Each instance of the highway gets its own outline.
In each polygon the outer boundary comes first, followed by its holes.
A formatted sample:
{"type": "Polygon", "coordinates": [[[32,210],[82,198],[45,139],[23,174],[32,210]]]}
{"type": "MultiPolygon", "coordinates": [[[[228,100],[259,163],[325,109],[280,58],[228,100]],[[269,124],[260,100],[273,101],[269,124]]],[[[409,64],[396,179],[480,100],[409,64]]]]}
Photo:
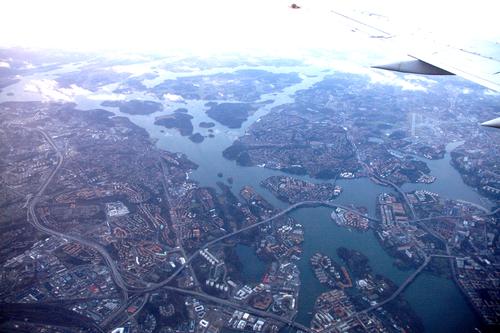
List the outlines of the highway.
{"type": "Polygon", "coordinates": [[[34,196],[29,200],[27,212],[27,219],[35,229],[42,232],[50,235],[77,242],[85,246],[91,247],[100,253],[111,272],[112,278],[116,285],[121,291],[123,300],[122,304],[127,304],[128,292],[127,287],[114,261],[102,245],[90,240],[74,235],[67,234],[53,230],[47,227],[40,222],[36,214],[36,206],[41,198],[44,194],[47,188],[62,165],[64,161],[64,157],[61,151],[57,147],[50,136],[44,131],[38,128],[37,132],[41,133],[57,154],[57,164],[34,196]]]}
{"type": "Polygon", "coordinates": [[[58,158],[57,166],[51,173],[39,190],[31,199],[28,206],[28,210],[29,220],[34,227],[38,230],[48,234],[66,239],[72,240],[94,249],[100,253],[111,271],[113,279],[126,298],[127,292],[127,288],[125,283],[122,278],[114,261],[102,245],[93,241],[74,235],[67,234],[53,230],[40,223],[35,211],[37,204],[63,163],[64,159],[63,155],[59,150],[51,138],[44,131],[40,130],[39,131],[46,139],[55,151],[56,151],[58,158]]]}

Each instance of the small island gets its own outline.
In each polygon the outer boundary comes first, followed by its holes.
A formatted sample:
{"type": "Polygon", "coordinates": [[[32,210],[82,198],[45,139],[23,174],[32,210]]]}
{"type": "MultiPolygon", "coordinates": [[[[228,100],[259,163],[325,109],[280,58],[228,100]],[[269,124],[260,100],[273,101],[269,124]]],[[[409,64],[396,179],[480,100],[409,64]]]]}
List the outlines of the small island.
{"type": "Polygon", "coordinates": [[[337,287],[343,289],[352,287],[352,281],[348,271],[345,267],[342,267],[336,262],[329,257],[325,255],[320,253],[316,253],[310,258],[310,262],[312,266],[314,273],[316,277],[320,283],[325,284],[333,288],[337,287]]]}
{"type": "Polygon", "coordinates": [[[110,107],[119,107],[120,112],[133,115],[146,115],[161,111],[163,111],[163,104],[154,101],[136,100],[131,100],[129,101],[105,101],[101,103],[101,106],[110,107]]]}
{"type": "Polygon", "coordinates": [[[327,201],[332,200],[340,194],[342,190],[341,186],[336,186],[330,183],[321,183],[317,184],[305,181],[295,178],[287,176],[272,176],[260,182],[262,186],[270,191],[281,200],[292,204],[298,202],[310,200],[319,201],[327,201]]]}
{"type": "Polygon", "coordinates": [[[199,123],[199,125],[200,128],[211,128],[215,126],[215,123],[211,122],[203,122],[205,121],[199,123]]]}
{"type": "Polygon", "coordinates": [[[193,126],[191,120],[193,117],[188,114],[180,112],[175,112],[172,114],[156,117],[154,124],[157,125],[163,126],[167,128],[174,128],[178,130],[182,136],[188,136],[192,135],[193,131],[193,126]]]}
{"type": "Polygon", "coordinates": [[[199,133],[195,133],[190,136],[189,137],[190,140],[195,143],[200,143],[204,141],[204,136],[199,133]]]}

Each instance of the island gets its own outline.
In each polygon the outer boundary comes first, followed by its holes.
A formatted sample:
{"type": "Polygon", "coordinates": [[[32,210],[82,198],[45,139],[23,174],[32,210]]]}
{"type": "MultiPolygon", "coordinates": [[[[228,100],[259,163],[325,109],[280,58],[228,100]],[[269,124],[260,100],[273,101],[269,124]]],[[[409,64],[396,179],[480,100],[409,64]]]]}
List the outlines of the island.
{"type": "Polygon", "coordinates": [[[249,115],[257,110],[258,107],[254,104],[248,103],[220,103],[210,102],[206,104],[209,108],[206,112],[209,117],[215,120],[221,124],[229,128],[240,128],[243,122],[246,121],[249,115]]]}
{"type": "Polygon", "coordinates": [[[110,107],[119,107],[120,112],[133,115],[146,115],[161,111],[164,109],[162,104],[158,102],[153,101],[141,100],[131,100],[129,101],[105,101],[101,103],[101,106],[110,107]]]}

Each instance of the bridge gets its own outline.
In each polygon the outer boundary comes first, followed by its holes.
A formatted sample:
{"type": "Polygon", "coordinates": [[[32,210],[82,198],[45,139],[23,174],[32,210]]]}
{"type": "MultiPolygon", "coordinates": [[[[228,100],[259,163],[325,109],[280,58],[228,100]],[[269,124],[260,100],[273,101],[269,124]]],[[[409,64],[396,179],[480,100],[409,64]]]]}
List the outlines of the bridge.
{"type": "Polygon", "coordinates": [[[336,327],[340,326],[347,321],[361,314],[365,314],[383,306],[397,298],[416,278],[426,267],[430,262],[432,258],[448,258],[452,259],[457,257],[449,255],[434,254],[432,255],[426,256],[424,262],[409,276],[406,279],[391,296],[380,302],[363,310],[354,313],[345,318],[333,326],[324,329],[316,332],[320,333],[324,333],[328,332],[336,327]]]}
{"type": "Polygon", "coordinates": [[[379,222],[380,220],[372,217],[363,215],[358,211],[350,207],[339,204],[329,201],[303,201],[290,206],[289,207],[270,217],[261,221],[237,230],[228,234],[224,235],[205,244],[204,247],[190,256],[183,265],[182,265],[166,279],[161,282],[155,284],[151,284],[147,287],[143,288],[132,288],[128,290],[138,293],[142,293],[154,291],[167,285],[187,266],[198,256],[201,250],[206,249],[222,241],[235,236],[246,231],[253,229],[268,223],[293,211],[300,208],[313,207],[317,207],[321,206],[333,208],[341,208],[363,216],[369,220],[379,222]]]}

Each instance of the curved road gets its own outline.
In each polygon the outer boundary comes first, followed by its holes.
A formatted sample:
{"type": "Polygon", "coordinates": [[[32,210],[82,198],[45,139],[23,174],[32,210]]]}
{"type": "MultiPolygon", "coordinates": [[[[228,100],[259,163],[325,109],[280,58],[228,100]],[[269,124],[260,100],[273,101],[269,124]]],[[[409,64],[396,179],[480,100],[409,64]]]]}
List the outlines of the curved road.
{"type": "Polygon", "coordinates": [[[116,284],[122,291],[125,296],[127,295],[127,290],[126,285],[122,277],[117,268],[116,264],[102,245],[84,238],[74,235],[67,234],[53,230],[40,223],[35,211],[36,206],[46,190],[48,186],[60,168],[64,160],[64,157],[55,144],[50,136],[48,136],[43,130],[37,130],[42,134],[57,153],[58,160],[56,168],[51,173],[39,190],[30,200],[28,206],[28,219],[34,227],[38,230],[51,235],[75,241],[84,245],[95,249],[102,255],[107,265],[111,270],[112,276],[116,284]]]}
{"type": "Polygon", "coordinates": [[[35,210],[40,199],[44,194],[47,188],[62,165],[64,160],[64,156],[57,147],[50,136],[42,130],[38,128],[38,132],[42,134],[55,151],[58,159],[57,164],[35,195],[29,199],[27,214],[27,220],[31,222],[32,226],[36,229],[47,234],[75,241],[79,243],[94,249],[100,253],[109,269],[110,269],[113,280],[121,292],[123,300],[122,305],[127,304],[128,294],[128,289],[115,263],[103,246],[97,243],[78,236],[67,234],[53,230],[40,223],[35,210]]]}

